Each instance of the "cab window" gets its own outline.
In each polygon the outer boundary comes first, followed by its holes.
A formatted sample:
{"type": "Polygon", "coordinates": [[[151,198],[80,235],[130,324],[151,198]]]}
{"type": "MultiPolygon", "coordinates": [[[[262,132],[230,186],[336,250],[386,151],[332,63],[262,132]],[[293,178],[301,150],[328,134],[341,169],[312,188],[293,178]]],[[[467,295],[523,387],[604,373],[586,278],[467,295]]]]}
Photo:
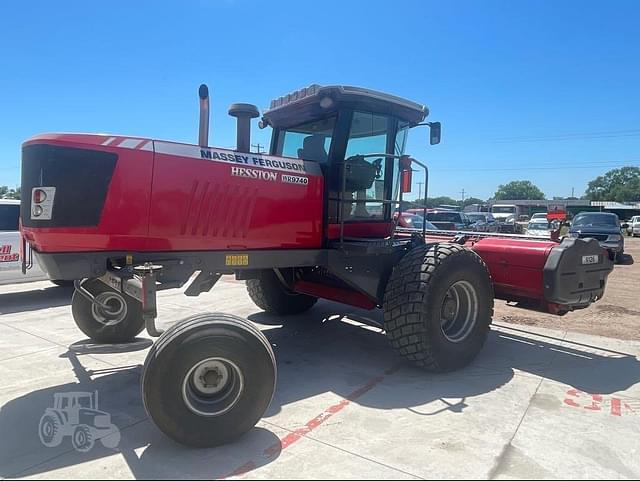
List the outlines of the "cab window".
{"type": "Polygon", "coordinates": [[[19,220],[20,205],[0,205],[0,231],[19,231],[19,220]]]}
{"type": "Polygon", "coordinates": [[[281,131],[278,136],[278,144],[276,150],[276,155],[295,158],[323,163],[328,162],[328,156],[336,121],[335,116],[325,119],[304,124],[281,131]]]}

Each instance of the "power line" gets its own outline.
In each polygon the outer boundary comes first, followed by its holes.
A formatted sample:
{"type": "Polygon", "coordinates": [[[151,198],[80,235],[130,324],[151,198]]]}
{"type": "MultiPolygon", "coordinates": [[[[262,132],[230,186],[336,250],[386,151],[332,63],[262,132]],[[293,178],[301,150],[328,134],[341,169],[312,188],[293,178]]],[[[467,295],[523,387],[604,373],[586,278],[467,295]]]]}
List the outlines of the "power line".
{"type": "Polygon", "coordinates": [[[533,136],[509,137],[496,139],[494,142],[499,143],[510,143],[533,142],[561,141],[570,140],[584,140],[608,138],[616,138],[635,137],[640,136],[640,129],[631,129],[629,130],[605,131],[586,133],[576,133],[562,134],[543,136],[533,136]]]}

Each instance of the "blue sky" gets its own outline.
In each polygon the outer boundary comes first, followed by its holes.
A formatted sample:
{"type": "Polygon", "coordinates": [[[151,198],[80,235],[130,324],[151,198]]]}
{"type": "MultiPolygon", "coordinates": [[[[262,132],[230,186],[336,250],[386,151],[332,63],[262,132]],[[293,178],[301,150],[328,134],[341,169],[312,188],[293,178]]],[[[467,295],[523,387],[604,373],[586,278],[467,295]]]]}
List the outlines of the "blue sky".
{"type": "MultiPolygon", "coordinates": [[[[212,92],[212,145],[235,146],[235,123],[226,113],[231,102],[250,102],[266,108],[272,98],[312,83],[358,85],[394,93],[429,105],[432,119],[443,122],[443,144],[428,148],[427,131],[415,130],[409,142],[409,153],[431,165],[430,195],[461,196],[460,191],[483,199],[491,196],[499,184],[518,179],[531,179],[549,196],[581,195],[589,180],[612,168],[640,163],[640,1],[350,1],[292,2],[235,0],[154,1],[150,2],[3,1],[0,25],[0,184],[18,185],[21,141],[44,130],[118,133],[197,142],[197,86],[206,81],[212,92]]],[[[268,144],[269,132],[254,129],[254,141],[268,144]]]]}

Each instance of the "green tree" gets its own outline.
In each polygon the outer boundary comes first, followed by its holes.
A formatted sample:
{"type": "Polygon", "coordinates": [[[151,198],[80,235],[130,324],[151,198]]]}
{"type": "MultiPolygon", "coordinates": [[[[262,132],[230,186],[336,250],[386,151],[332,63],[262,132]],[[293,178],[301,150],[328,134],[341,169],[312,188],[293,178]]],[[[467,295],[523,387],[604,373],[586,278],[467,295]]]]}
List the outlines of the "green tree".
{"type": "MultiPolygon", "coordinates": [[[[442,205],[459,205],[460,202],[450,197],[446,196],[441,196],[439,197],[431,198],[427,198],[427,207],[432,208],[442,205]]],[[[418,199],[413,201],[421,206],[424,205],[425,201],[424,199],[418,199]]]]}
{"type": "Polygon", "coordinates": [[[585,193],[585,198],[589,200],[600,201],[606,201],[629,202],[640,201],[640,167],[623,167],[618,169],[614,169],[588,183],[588,187],[585,193]]]}
{"type": "Polygon", "coordinates": [[[474,204],[485,204],[485,201],[481,199],[472,197],[470,197],[458,204],[461,204],[463,208],[464,207],[474,204]]]}
{"type": "Polygon", "coordinates": [[[493,197],[494,200],[545,200],[545,194],[536,186],[532,182],[524,180],[513,181],[503,185],[500,185],[493,197]]]}

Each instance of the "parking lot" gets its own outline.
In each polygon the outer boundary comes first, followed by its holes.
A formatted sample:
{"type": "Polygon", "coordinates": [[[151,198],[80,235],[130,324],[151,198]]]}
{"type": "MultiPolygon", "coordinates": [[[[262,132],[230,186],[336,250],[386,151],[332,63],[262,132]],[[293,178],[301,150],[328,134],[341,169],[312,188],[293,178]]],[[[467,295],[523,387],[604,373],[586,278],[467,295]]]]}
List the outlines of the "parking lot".
{"type": "Polygon", "coordinates": [[[226,277],[211,292],[193,300],[174,290],[159,295],[160,321],[164,327],[189,315],[205,311],[222,311],[249,318],[265,332],[276,352],[279,368],[277,393],[264,419],[245,437],[230,445],[210,450],[185,449],[164,437],[147,419],[140,399],[139,376],[150,341],[143,338],[133,345],[101,347],[85,342],[70,317],[70,292],[45,282],[1,288],[0,302],[0,478],[268,478],[288,479],[333,477],[354,478],[586,478],[626,479],[640,477],[640,308],[637,295],[640,278],[640,239],[628,239],[628,260],[611,275],[606,297],[588,310],[571,313],[561,319],[498,304],[491,336],[480,357],[468,368],[452,374],[430,375],[399,361],[376,324],[381,316],[323,301],[305,315],[284,320],[260,312],[249,300],[243,283],[226,277]],[[100,409],[110,414],[122,437],[114,450],[98,444],[85,454],[74,450],[68,438],[56,448],[45,448],[38,435],[38,422],[57,394],[75,392],[99,393],[100,409]]]}

